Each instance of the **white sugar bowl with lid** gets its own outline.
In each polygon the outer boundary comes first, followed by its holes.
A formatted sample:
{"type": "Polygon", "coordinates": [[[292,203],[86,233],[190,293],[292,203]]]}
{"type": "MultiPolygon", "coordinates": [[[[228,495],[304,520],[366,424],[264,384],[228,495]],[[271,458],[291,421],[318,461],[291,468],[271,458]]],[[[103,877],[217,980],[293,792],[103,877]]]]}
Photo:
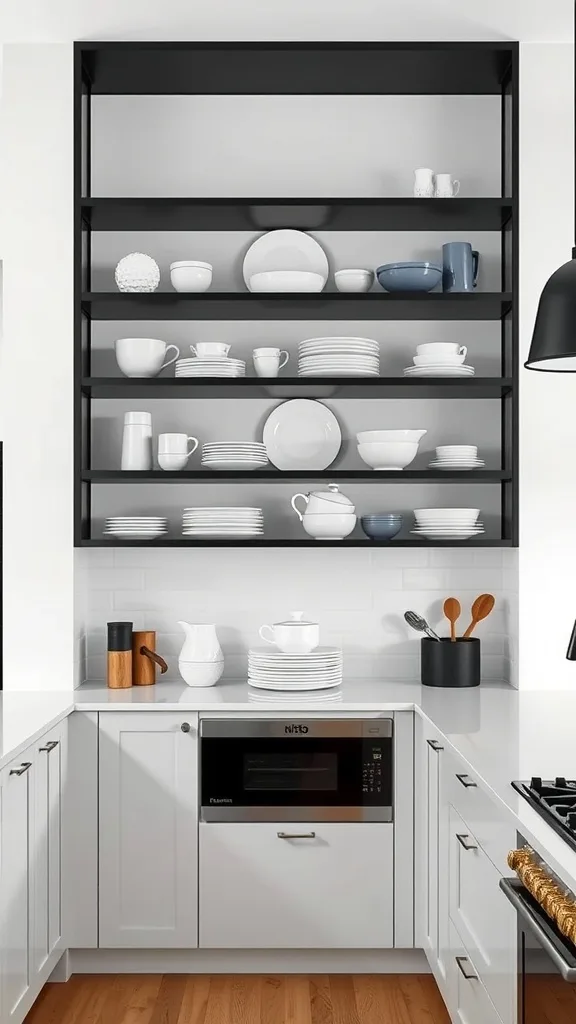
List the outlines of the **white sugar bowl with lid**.
{"type": "Polygon", "coordinates": [[[259,634],[262,640],[277,647],[281,652],[289,654],[304,654],[309,653],[319,645],[319,623],[303,620],[303,612],[292,612],[289,620],[268,625],[260,626],[259,634]],[[272,636],[266,635],[266,631],[272,636]]]}
{"type": "Polygon", "coordinates": [[[327,491],[317,491],[306,494],[299,493],[294,495],[291,500],[291,504],[302,522],[305,515],[331,514],[337,515],[348,514],[353,515],[355,511],[355,506],[345,495],[340,492],[337,484],[329,483],[327,491]],[[302,513],[295,502],[299,498],[305,499],[306,507],[302,513]]]}

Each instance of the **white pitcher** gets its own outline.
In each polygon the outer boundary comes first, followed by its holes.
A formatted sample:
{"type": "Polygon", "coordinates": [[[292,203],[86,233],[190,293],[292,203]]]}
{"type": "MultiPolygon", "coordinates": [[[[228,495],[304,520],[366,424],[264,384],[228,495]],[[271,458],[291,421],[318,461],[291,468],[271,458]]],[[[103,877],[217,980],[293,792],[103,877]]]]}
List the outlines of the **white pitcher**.
{"type": "Polygon", "coordinates": [[[178,625],[184,630],[185,640],[179,656],[179,670],[185,682],[191,686],[210,686],[215,684],[222,675],[224,667],[224,656],[217,637],[215,624],[191,624],[179,620],[178,625]]]}
{"type": "Polygon", "coordinates": [[[415,197],[424,197],[429,198],[434,196],[435,187],[434,178],[434,171],[429,168],[419,168],[414,171],[415,179],[413,193],[415,197]]]}

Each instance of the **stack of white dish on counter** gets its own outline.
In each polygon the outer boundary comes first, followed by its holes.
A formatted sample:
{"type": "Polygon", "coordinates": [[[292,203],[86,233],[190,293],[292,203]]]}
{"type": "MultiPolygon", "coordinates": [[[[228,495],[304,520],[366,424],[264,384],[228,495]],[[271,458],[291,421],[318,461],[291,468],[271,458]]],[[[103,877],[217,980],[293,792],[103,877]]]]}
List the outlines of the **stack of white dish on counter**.
{"type": "Polygon", "coordinates": [[[485,533],[483,524],[478,518],[481,510],[466,508],[431,508],[429,509],[415,509],[414,514],[416,522],[413,534],[424,537],[430,540],[465,540],[485,533]]]}
{"type": "Polygon", "coordinates": [[[330,689],[339,685],[342,680],[342,652],[339,648],[319,647],[319,623],[303,620],[303,612],[292,612],[289,620],[278,622],[271,626],[263,625],[259,632],[260,637],[276,650],[260,648],[249,651],[248,666],[248,683],[257,689],[261,689],[296,694],[306,691],[330,689]]]}
{"type": "Polygon", "coordinates": [[[308,377],[331,376],[361,376],[379,376],[380,372],[378,342],[372,339],[349,337],[319,337],[305,340],[299,343],[298,354],[298,375],[308,377]]]}
{"type": "Polygon", "coordinates": [[[206,468],[223,471],[232,470],[254,470],[266,467],[269,461],[266,451],[266,446],[260,442],[212,442],[214,443],[203,443],[201,465],[206,468]]]}
{"type": "Polygon", "coordinates": [[[264,532],[262,509],[247,507],[194,507],[184,509],[183,516],[183,536],[195,537],[262,537],[264,532]]]}
{"type": "Polygon", "coordinates": [[[468,470],[485,467],[485,462],[478,457],[478,450],[477,446],[471,445],[444,445],[436,447],[436,458],[429,464],[429,468],[433,469],[454,470],[468,470]]]}
{"type": "Polygon", "coordinates": [[[475,373],[474,367],[465,364],[467,348],[456,343],[437,342],[418,345],[412,366],[404,368],[403,375],[413,377],[436,377],[440,376],[463,377],[472,377],[475,373]]]}
{"type": "Polygon", "coordinates": [[[147,540],[152,540],[167,534],[167,521],[166,517],[146,516],[118,516],[107,518],[103,535],[122,539],[147,540]]]}

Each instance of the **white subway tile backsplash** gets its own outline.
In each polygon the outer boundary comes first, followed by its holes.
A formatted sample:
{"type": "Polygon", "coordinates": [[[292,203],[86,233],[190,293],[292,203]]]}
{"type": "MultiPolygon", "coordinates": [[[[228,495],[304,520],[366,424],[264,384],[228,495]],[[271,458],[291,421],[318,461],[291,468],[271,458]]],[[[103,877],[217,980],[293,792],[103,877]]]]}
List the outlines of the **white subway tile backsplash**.
{"type": "Polygon", "coordinates": [[[458,596],[462,604],[462,629],[468,623],[471,603],[479,593],[489,591],[497,597],[495,610],[478,630],[483,642],[483,672],[485,679],[510,678],[516,643],[517,552],[511,550],[462,548],[397,548],[339,549],[219,549],[180,550],[145,548],[91,549],[80,580],[85,589],[85,677],[96,680],[105,676],[106,622],[117,617],[133,621],[135,627],[157,630],[157,649],[169,661],[168,679],[178,679],[177,657],[184,639],[176,623],[180,620],[214,622],[226,657],[225,678],[245,677],[247,649],[263,644],[258,635],[259,626],[283,618],[296,607],[320,622],[322,643],[343,646],[347,676],[393,679],[417,679],[419,671],[419,639],[402,618],[407,607],[424,614],[437,631],[446,632],[447,624],[441,608],[446,595],[458,596]]]}

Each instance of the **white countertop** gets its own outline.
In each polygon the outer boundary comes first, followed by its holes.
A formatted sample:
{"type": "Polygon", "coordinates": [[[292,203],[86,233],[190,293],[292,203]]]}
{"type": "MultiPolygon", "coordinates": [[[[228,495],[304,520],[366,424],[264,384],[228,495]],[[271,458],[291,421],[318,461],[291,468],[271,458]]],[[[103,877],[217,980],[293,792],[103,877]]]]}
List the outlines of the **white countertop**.
{"type": "Polygon", "coordinates": [[[576,695],[565,691],[519,692],[503,684],[483,684],[480,688],[463,690],[426,688],[414,683],[348,679],[341,687],[342,699],[336,703],[323,703],[322,697],[296,707],[279,697],[273,704],[259,702],[245,682],[228,682],[206,689],[190,688],[182,683],[160,683],[152,687],[135,687],[128,690],[108,690],[105,685],[88,685],[71,692],[6,693],[0,695],[0,768],[73,710],[90,711],[140,711],[169,710],[199,712],[240,712],[244,714],[288,713],[300,717],[319,712],[333,717],[352,712],[377,712],[414,710],[434,725],[470,770],[508,811],[517,828],[570,887],[576,889],[576,851],[566,844],[510,785],[512,780],[525,780],[536,774],[547,778],[561,775],[576,780],[576,695]]]}

